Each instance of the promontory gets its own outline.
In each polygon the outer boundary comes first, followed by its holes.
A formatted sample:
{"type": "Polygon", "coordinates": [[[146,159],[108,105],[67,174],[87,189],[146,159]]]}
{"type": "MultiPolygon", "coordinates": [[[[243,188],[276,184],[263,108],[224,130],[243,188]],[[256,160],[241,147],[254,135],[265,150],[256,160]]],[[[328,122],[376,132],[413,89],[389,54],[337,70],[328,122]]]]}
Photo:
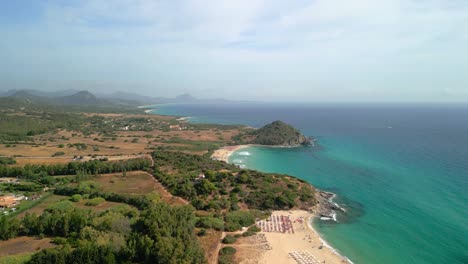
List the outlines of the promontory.
{"type": "Polygon", "coordinates": [[[312,142],[310,138],[302,134],[299,130],[288,124],[282,121],[275,121],[258,129],[253,130],[237,136],[236,143],[247,144],[253,144],[273,146],[292,146],[311,145],[312,142]]]}

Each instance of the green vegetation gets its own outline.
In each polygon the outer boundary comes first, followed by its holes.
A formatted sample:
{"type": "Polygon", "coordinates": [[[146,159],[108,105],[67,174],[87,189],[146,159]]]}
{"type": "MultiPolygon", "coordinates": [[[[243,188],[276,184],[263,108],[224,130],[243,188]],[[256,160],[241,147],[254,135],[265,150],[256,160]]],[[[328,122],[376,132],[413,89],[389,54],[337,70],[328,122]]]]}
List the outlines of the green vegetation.
{"type": "Polygon", "coordinates": [[[261,213],[253,211],[234,211],[226,214],[225,219],[225,227],[226,231],[235,231],[241,229],[242,227],[246,227],[254,224],[255,222],[256,215],[261,215],[261,213]]]}
{"type": "Polygon", "coordinates": [[[101,197],[96,197],[91,199],[87,201],[86,201],[85,205],[90,206],[96,206],[103,203],[104,201],[105,203],[105,199],[101,197]]]}
{"type": "Polygon", "coordinates": [[[250,227],[249,226],[248,231],[256,233],[261,231],[261,229],[256,225],[254,225],[250,227]]]}
{"type": "Polygon", "coordinates": [[[82,200],[82,196],[79,194],[74,194],[76,195],[72,195],[70,199],[72,202],[78,202],[82,200]]]}
{"type": "Polygon", "coordinates": [[[281,121],[275,121],[257,130],[250,131],[246,133],[238,135],[235,140],[239,144],[243,144],[248,143],[252,144],[269,145],[295,146],[300,145],[310,145],[311,143],[310,139],[301,134],[300,131],[289,125],[281,121]]]}
{"type": "Polygon", "coordinates": [[[243,233],[242,234],[243,237],[247,237],[252,236],[256,234],[257,233],[249,230],[243,233]]]}
{"type": "Polygon", "coordinates": [[[137,170],[144,170],[150,167],[151,163],[148,159],[132,159],[116,162],[108,162],[95,160],[84,162],[73,162],[66,164],[38,165],[27,165],[23,167],[16,167],[0,166],[0,177],[13,177],[34,179],[44,174],[52,176],[61,175],[74,175],[80,172],[87,172],[88,174],[109,173],[137,170]]]}
{"type": "Polygon", "coordinates": [[[223,247],[219,252],[218,264],[235,264],[233,256],[236,252],[236,249],[232,247],[228,246],[227,247],[223,247]]]}
{"type": "Polygon", "coordinates": [[[55,152],[52,156],[52,157],[61,156],[65,154],[65,153],[61,151],[59,152],[55,152]]]}
{"type": "Polygon", "coordinates": [[[251,209],[267,210],[288,209],[295,207],[309,208],[316,204],[314,197],[315,190],[308,184],[301,180],[284,175],[264,173],[251,170],[242,170],[232,165],[212,160],[208,157],[194,155],[177,152],[163,151],[158,151],[153,154],[155,162],[155,168],[154,175],[161,183],[165,185],[172,194],[186,198],[198,210],[218,211],[223,210],[237,210],[242,202],[251,209]],[[199,177],[201,173],[205,177],[199,177]]]}
{"type": "Polygon", "coordinates": [[[2,124],[0,127],[0,140],[4,142],[21,140],[30,141],[28,137],[55,131],[58,129],[74,129],[78,130],[85,120],[81,115],[69,113],[65,114],[64,113],[32,112],[28,112],[25,116],[11,115],[0,112],[0,123],[2,124]]]}
{"type": "Polygon", "coordinates": [[[173,150],[177,150],[204,151],[213,151],[222,147],[223,143],[210,141],[195,140],[191,140],[183,139],[179,137],[172,137],[172,138],[165,140],[161,140],[162,143],[171,144],[184,144],[188,146],[180,147],[168,146],[159,148],[160,150],[167,149],[173,150]]]}
{"type": "Polygon", "coordinates": [[[205,263],[203,252],[194,236],[194,224],[195,220],[193,210],[190,206],[172,206],[159,202],[145,201],[146,205],[139,215],[126,208],[120,208],[98,213],[88,210],[76,208],[69,200],[63,200],[50,206],[39,216],[27,213],[22,219],[11,218],[0,216],[0,239],[9,239],[21,235],[30,235],[60,237],[53,240],[62,246],[52,249],[47,249],[33,255],[27,263],[167,263],[205,263]]]}
{"type": "Polygon", "coordinates": [[[232,244],[236,242],[237,240],[238,239],[234,236],[228,235],[224,237],[222,241],[223,244],[232,244]]]}
{"type": "Polygon", "coordinates": [[[0,264],[21,264],[26,263],[30,260],[33,253],[22,253],[24,254],[19,254],[7,256],[0,257],[0,264]]]}
{"type": "Polygon", "coordinates": [[[220,255],[232,255],[236,253],[236,249],[232,247],[228,246],[229,247],[223,247],[220,251],[220,255]]]}
{"type": "Polygon", "coordinates": [[[218,218],[214,217],[201,217],[199,218],[198,218],[196,223],[196,227],[203,228],[207,228],[214,229],[218,231],[224,230],[224,223],[223,219],[218,218]]]}
{"type": "Polygon", "coordinates": [[[10,157],[0,157],[0,165],[7,165],[16,164],[16,160],[14,158],[10,157]]]}
{"type": "Polygon", "coordinates": [[[43,187],[40,185],[36,183],[32,182],[22,182],[20,183],[8,183],[0,184],[0,191],[7,192],[36,192],[41,191],[43,187]]]}

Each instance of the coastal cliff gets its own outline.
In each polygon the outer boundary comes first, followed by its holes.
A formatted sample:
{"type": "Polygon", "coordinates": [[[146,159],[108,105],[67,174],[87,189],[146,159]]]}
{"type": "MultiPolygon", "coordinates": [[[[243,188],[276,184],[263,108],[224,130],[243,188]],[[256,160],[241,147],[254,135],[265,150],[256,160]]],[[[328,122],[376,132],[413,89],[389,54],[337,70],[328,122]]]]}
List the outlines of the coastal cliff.
{"type": "Polygon", "coordinates": [[[313,143],[309,137],[303,135],[299,130],[284,122],[280,121],[275,121],[270,124],[266,125],[259,129],[254,130],[245,134],[239,135],[237,139],[237,143],[246,144],[253,144],[273,146],[293,146],[310,145],[313,143]]]}

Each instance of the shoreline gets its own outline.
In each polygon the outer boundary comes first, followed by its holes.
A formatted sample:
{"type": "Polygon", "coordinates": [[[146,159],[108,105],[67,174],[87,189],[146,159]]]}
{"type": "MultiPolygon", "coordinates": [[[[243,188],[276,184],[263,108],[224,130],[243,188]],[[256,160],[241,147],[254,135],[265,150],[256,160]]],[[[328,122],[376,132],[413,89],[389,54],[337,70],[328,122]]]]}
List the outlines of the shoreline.
{"type": "MultiPolygon", "coordinates": [[[[332,220],[336,221],[336,215],[335,210],[346,211],[332,200],[337,196],[334,193],[323,191],[317,189],[318,205],[314,207],[312,212],[301,210],[279,211],[273,211],[271,215],[280,213],[289,214],[294,217],[297,212],[304,220],[303,224],[307,227],[308,231],[313,234],[312,241],[316,240],[320,241],[320,251],[318,252],[314,251],[316,255],[314,256],[319,256],[321,263],[323,259],[328,263],[348,263],[353,264],[353,262],[345,256],[341,254],[324,239],[320,235],[316,229],[312,225],[312,219],[317,218],[321,221],[332,220]],[[320,219],[323,217],[330,217],[330,219],[320,219]],[[325,248],[329,250],[327,254],[327,250],[323,250],[325,248]]],[[[291,235],[279,234],[280,235],[284,235],[284,237],[276,237],[278,234],[269,233],[265,232],[260,232],[268,237],[272,238],[268,241],[276,241],[271,244],[277,244],[278,241],[287,241],[283,246],[280,242],[277,251],[274,246],[272,250],[262,254],[260,263],[297,263],[289,254],[291,252],[285,252],[286,250],[291,248],[291,245],[298,245],[301,249],[299,250],[309,250],[315,248],[315,246],[310,247],[309,245],[297,242],[297,236],[291,235]],[[286,255],[286,259],[283,257],[286,255]]],[[[265,147],[298,147],[296,146],[266,146],[260,145],[249,144],[245,145],[225,146],[219,149],[215,150],[211,157],[213,159],[229,163],[229,157],[235,152],[245,148],[258,146],[265,147]]]]}
{"type": "Polygon", "coordinates": [[[228,163],[229,157],[235,152],[242,149],[251,147],[255,147],[276,148],[294,148],[303,146],[301,145],[293,145],[289,146],[283,145],[267,145],[249,144],[245,144],[243,145],[224,146],[216,150],[215,150],[211,156],[212,159],[222,161],[228,163]]]}
{"type": "Polygon", "coordinates": [[[227,162],[225,163],[229,163],[229,158],[233,153],[237,151],[246,148],[254,146],[252,145],[235,145],[233,146],[225,146],[219,149],[215,150],[211,156],[212,159],[227,162]]]}
{"type": "Polygon", "coordinates": [[[342,255],[335,249],[328,244],[313,227],[311,221],[315,216],[313,212],[302,210],[289,210],[285,211],[272,211],[272,217],[288,217],[291,221],[294,232],[261,231],[260,234],[264,235],[270,247],[270,250],[263,251],[258,260],[258,263],[270,263],[274,264],[291,263],[299,263],[293,258],[292,254],[298,253],[302,255],[307,255],[312,257],[319,263],[347,263],[354,264],[348,258],[342,255]]]}

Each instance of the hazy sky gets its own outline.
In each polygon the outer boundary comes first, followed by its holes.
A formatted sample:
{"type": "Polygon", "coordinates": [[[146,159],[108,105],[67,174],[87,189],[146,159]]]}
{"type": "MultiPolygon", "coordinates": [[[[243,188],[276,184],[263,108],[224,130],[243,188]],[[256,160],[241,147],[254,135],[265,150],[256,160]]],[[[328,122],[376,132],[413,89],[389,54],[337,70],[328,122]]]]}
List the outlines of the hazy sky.
{"type": "Polygon", "coordinates": [[[319,101],[373,101],[468,101],[468,0],[462,0],[245,0],[170,0],[166,1],[134,0],[99,0],[27,1],[5,0],[0,2],[0,90],[17,89],[41,89],[45,90],[78,89],[109,91],[122,90],[157,96],[172,96],[186,92],[205,98],[220,97],[240,99],[319,101]]]}

